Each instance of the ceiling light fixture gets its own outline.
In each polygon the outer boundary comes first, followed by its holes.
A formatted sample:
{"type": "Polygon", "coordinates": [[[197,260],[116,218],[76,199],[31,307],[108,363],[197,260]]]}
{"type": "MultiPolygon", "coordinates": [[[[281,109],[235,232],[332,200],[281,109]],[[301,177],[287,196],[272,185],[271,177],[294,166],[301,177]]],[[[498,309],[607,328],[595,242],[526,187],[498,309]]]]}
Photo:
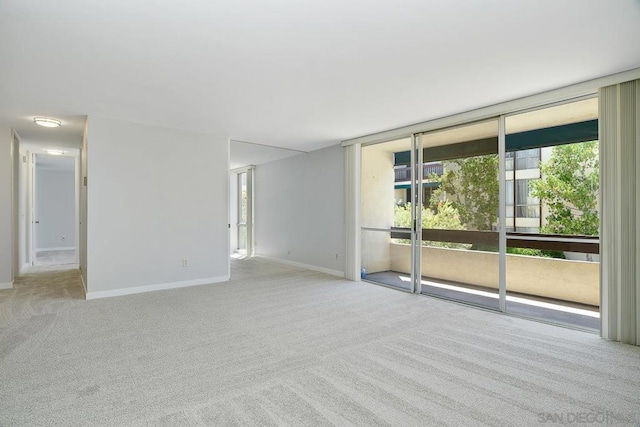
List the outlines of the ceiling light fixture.
{"type": "Polygon", "coordinates": [[[46,152],[51,155],[63,155],[64,153],[64,151],[59,150],[47,149],[46,152]]]}
{"type": "Polygon", "coordinates": [[[35,123],[41,126],[48,127],[52,128],[61,126],[61,121],[56,119],[40,117],[36,117],[33,119],[35,123]]]}

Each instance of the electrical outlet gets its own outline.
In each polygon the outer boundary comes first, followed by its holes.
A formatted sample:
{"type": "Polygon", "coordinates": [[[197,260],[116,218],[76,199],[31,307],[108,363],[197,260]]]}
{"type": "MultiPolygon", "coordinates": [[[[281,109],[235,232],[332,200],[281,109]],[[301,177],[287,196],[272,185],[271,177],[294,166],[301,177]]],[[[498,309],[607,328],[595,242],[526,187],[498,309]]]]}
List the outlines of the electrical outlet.
{"type": "Polygon", "coordinates": [[[188,259],[184,258],[182,260],[182,267],[188,267],[188,259]]]}

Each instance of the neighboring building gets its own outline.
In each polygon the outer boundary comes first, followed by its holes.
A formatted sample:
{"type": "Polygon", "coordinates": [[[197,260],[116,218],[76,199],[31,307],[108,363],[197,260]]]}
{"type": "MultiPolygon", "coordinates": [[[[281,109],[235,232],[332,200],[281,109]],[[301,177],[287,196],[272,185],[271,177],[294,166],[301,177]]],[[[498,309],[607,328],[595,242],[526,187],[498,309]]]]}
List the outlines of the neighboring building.
{"type": "MultiPolygon", "coordinates": [[[[548,212],[545,206],[535,197],[531,193],[532,189],[531,182],[541,178],[539,164],[550,159],[553,147],[543,147],[506,152],[506,224],[508,232],[521,232],[538,233],[545,220],[548,212]]],[[[395,164],[394,169],[395,176],[394,191],[396,204],[402,205],[411,200],[411,172],[409,164],[395,164]]],[[[446,162],[425,162],[423,166],[423,205],[428,205],[433,192],[440,184],[436,181],[427,177],[442,176],[446,168],[446,162]]],[[[404,156],[398,156],[401,160],[404,156]]]]}
{"type": "Polygon", "coordinates": [[[539,166],[540,161],[547,161],[551,154],[552,147],[544,147],[507,152],[505,161],[506,165],[506,223],[507,231],[514,232],[525,232],[538,233],[546,215],[541,211],[544,209],[539,200],[531,195],[532,188],[531,183],[541,177],[539,166]]]}
{"type": "MultiPolygon", "coordinates": [[[[394,191],[396,204],[402,205],[411,200],[411,169],[409,164],[396,165],[394,167],[395,178],[394,191]]],[[[442,162],[428,162],[423,164],[423,203],[427,205],[434,189],[438,188],[439,182],[429,178],[435,175],[439,177],[443,174],[444,170],[442,162]]]]}

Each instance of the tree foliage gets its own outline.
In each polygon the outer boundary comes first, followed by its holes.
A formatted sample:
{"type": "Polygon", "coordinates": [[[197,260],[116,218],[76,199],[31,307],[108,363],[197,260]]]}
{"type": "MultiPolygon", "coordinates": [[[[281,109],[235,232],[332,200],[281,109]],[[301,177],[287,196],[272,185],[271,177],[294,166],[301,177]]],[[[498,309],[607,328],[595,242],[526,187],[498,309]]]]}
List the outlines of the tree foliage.
{"type": "MultiPolygon", "coordinates": [[[[464,226],[461,221],[458,211],[452,206],[451,202],[440,202],[436,207],[435,211],[427,207],[422,206],[422,227],[426,229],[464,230],[464,226]]],[[[406,228],[411,228],[411,203],[407,203],[403,206],[396,205],[394,209],[394,226],[406,228]]],[[[467,248],[470,246],[464,244],[444,242],[426,242],[430,246],[453,248],[467,248]]],[[[400,241],[407,243],[404,239],[400,241]]]]}
{"type": "Polygon", "coordinates": [[[549,214],[546,218],[546,222],[541,229],[541,233],[576,235],[598,235],[599,231],[598,206],[599,174],[598,141],[591,141],[582,143],[557,146],[553,147],[551,158],[540,166],[542,178],[532,182],[532,194],[549,207],[549,214]]]}
{"type": "Polygon", "coordinates": [[[445,164],[445,172],[441,177],[436,176],[432,177],[440,183],[439,187],[433,193],[431,201],[432,208],[443,200],[449,201],[452,207],[458,211],[462,222],[470,230],[492,230],[493,224],[497,221],[499,184],[498,179],[498,155],[485,155],[474,157],[451,160],[445,164]]]}

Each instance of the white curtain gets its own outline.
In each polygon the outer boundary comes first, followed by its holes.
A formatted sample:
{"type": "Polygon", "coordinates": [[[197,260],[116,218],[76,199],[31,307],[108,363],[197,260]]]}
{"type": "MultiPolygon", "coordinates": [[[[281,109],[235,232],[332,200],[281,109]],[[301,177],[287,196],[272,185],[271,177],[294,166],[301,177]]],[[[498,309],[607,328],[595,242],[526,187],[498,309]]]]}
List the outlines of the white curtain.
{"type": "Polygon", "coordinates": [[[599,116],[601,208],[601,335],[605,338],[640,346],[640,221],[638,217],[640,210],[640,80],[635,80],[602,88],[599,92],[599,116]]]}

